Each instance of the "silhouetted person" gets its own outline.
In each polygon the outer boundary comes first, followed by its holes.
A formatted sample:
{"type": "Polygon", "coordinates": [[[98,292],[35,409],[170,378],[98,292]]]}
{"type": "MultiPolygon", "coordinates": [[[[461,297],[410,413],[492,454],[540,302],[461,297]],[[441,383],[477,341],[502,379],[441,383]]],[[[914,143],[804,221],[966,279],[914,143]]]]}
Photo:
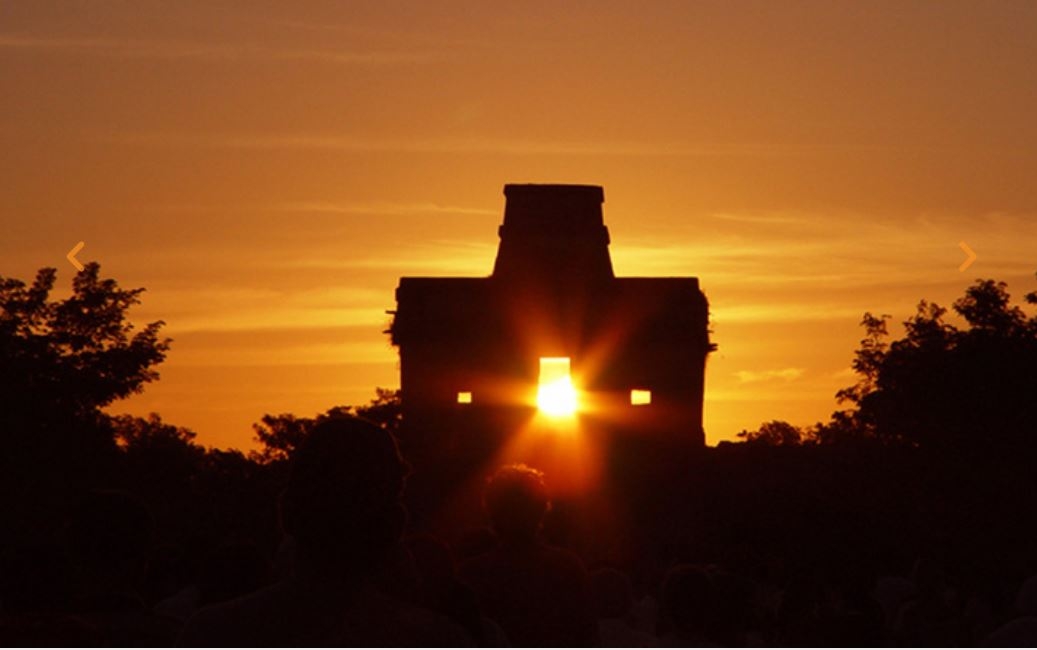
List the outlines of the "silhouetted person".
{"type": "Polygon", "coordinates": [[[71,610],[92,624],[101,634],[106,646],[168,646],[175,640],[178,626],[174,620],[154,613],[147,607],[141,594],[153,541],[154,525],[150,512],[139,500],[127,494],[111,491],[91,494],[73,510],[65,534],[66,544],[76,572],[77,587],[71,610]]]}
{"type": "Polygon", "coordinates": [[[401,500],[407,469],[398,452],[395,440],[385,431],[368,422],[353,418],[332,418],[316,426],[296,454],[281,505],[283,530],[294,539],[295,575],[257,593],[201,610],[187,622],[180,641],[182,645],[227,646],[308,646],[463,645],[472,643],[462,630],[439,615],[403,602],[396,594],[400,591],[399,572],[407,556],[399,544],[406,516],[401,500]]]}
{"type": "Polygon", "coordinates": [[[947,581],[947,576],[941,564],[929,558],[919,558],[912,569],[911,578],[916,590],[914,598],[906,603],[902,608],[900,616],[900,642],[906,645],[917,646],[946,646],[961,645],[963,640],[967,638],[964,623],[961,618],[955,591],[947,581]]]}
{"type": "Polygon", "coordinates": [[[1037,576],[1032,576],[1021,585],[1015,603],[1015,610],[1018,616],[995,630],[983,640],[982,645],[990,647],[1037,647],[1037,576]]]}
{"type": "Polygon", "coordinates": [[[704,568],[692,565],[677,565],[668,572],[663,584],[661,610],[661,624],[665,629],[663,639],[664,644],[697,647],[736,647],[744,645],[748,637],[747,622],[747,604],[732,577],[714,567],[704,568]]]}
{"type": "Polygon", "coordinates": [[[273,572],[270,562],[253,543],[245,541],[223,543],[208,551],[203,558],[197,575],[194,580],[160,600],[154,610],[182,622],[187,620],[194,612],[203,607],[227,601],[256,591],[271,584],[273,572]]]}
{"type": "Polygon", "coordinates": [[[499,541],[491,528],[482,526],[467,529],[460,535],[452,546],[453,553],[457,562],[462,562],[488,552],[496,547],[499,541]]]}
{"type": "Polygon", "coordinates": [[[479,646],[499,647],[508,645],[501,629],[496,623],[484,617],[479,608],[476,595],[470,587],[458,578],[454,560],[446,544],[431,535],[423,534],[410,537],[407,543],[420,584],[419,591],[420,603],[431,610],[442,614],[463,628],[479,646]]]}
{"type": "Polygon", "coordinates": [[[461,564],[460,576],[475,589],[484,613],[499,623],[513,646],[584,646],[597,644],[596,625],[589,602],[587,573],[580,559],[570,552],[547,545],[537,537],[550,502],[542,473],[523,465],[509,465],[498,470],[488,482],[484,498],[485,507],[493,528],[500,540],[498,547],[461,564]]]}
{"type": "Polygon", "coordinates": [[[600,641],[603,647],[656,647],[659,643],[658,638],[637,629],[633,614],[634,600],[633,588],[629,579],[625,574],[615,569],[607,568],[591,572],[589,579],[592,604],[597,623],[600,641]]]}

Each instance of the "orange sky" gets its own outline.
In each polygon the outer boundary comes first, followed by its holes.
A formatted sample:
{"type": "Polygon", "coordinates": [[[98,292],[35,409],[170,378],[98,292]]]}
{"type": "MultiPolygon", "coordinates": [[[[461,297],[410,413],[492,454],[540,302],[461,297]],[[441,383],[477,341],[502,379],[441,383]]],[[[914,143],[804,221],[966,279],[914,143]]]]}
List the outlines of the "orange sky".
{"type": "Polygon", "coordinates": [[[56,266],[64,288],[74,272],[63,256],[80,239],[87,243],[80,260],[95,260],[124,286],[148,288],[134,322],[163,318],[174,343],[159,381],[115,411],[160,412],[166,420],[195,429],[206,445],[250,445],[250,424],[268,411],[310,415],[336,404],[367,402],[376,386],[397,386],[396,356],[382,332],[400,275],[486,275],[492,269],[506,181],[603,184],[615,268],[619,275],[695,275],[711,302],[716,353],[708,360],[705,425],[711,444],[776,417],[805,425],[829,416],[837,389],[854,381],[848,370],[864,310],[906,318],[922,296],[949,305],[976,276],[1005,279],[1016,297],[1037,287],[1037,4],[1030,2],[739,2],[559,3],[223,2],[34,2],[0,2],[0,275],[29,278],[39,266],[56,266]],[[962,239],[980,255],[973,267],[959,274],[962,239]]]}

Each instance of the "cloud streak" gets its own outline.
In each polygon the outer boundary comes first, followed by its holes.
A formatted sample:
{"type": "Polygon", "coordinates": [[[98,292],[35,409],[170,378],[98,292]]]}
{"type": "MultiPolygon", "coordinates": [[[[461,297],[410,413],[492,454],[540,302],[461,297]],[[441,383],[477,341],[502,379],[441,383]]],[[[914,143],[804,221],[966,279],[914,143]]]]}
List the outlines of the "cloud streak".
{"type": "Polygon", "coordinates": [[[333,257],[307,256],[285,261],[282,265],[287,268],[297,268],[331,270],[336,269],[354,269],[383,270],[397,276],[429,274],[437,275],[486,276],[491,272],[497,249],[496,244],[452,241],[440,242],[432,241],[422,245],[390,250],[381,250],[371,256],[333,257]]]}
{"type": "Polygon", "coordinates": [[[450,205],[442,205],[435,203],[398,203],[394,202],[346,203],[323,201],[302,201],[282,204],[275,206],[275,210],[288,212],[334,214],[399,216],[428,214],[481,215],[498,215],[500,210],[450,205]]]}
{"type": "Polygon", "coordinates": [[[522,138],[503,139],[491,136],[476,137],[373,138],[363,134],[321,133],[223,134],[157,131],[149,132],[101,134],[101,140],[136,146],[203,147],[243,150],[278,150],[333,151],[348,153],[365,153],[382,152],[420,154],[496,154],[520,156],[569,156],[666,157],[682,158],[810,156],[830,151],[828,146],[796,145],[764,142],[692,143],[644,141],[575,141],[526,139],[522,138]]]}
{"type": "Polygon", "coordinates": [[[788,367],[790,368],[775,369],[759,371],[742,370],[734,373],[738,380],[742,383],[755,383],[776,380],[790,381],[801,378],[805,372],[805,368],[788,367]]]}
{"type": "Polygon", "coordinates": [[[425,63],[437,57],[427,52],[368,50],[353,51],[327,48],[281,48],[244,44],[214,43],[168,40],[144,40],[0,34],[0,49],[66,54],[102,56],[129,59],[153,59],[187,61],[222,61],[229,62],[262,60],[267,61],[322,63],[345,65],[372,65],[425,63]]]}

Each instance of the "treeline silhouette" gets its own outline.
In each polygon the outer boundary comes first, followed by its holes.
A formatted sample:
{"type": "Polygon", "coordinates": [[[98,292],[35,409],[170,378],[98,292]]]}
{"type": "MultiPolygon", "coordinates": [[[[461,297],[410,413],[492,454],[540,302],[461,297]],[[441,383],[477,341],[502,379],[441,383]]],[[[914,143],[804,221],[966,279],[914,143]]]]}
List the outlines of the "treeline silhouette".
{"type": "Polygon", "coordinates": [[[699,454],[641,445],[623,459],[623,491],[602,489],[588,500],[551,495],[551,478],[530,467],[486,468],[484,526],[417,528],[429,519],[407,516],[409,466],[393,440],[401,424],[398,392],[380,388],[366,406],[338,406],[313,417],[265,414],[256,425],[254,451],[203,448],[193,432],[160,419],[107,414],[105,408],[159,378],[155,369],[170,348],[159,321],[135,330],[127,319],[142,290],[124,290],[89,264],[76,276],[70,298],[51,299],[56,273],[44,268],[31,283],[0,277],[0,643],[7,645],[630,645],[1033,645],[1037,640],[1037,463],[1037,319],[1012,302],[1004,283],[979,280],[948,310],[923,301],[898,339],[888,333],[889,316],[864,315],[865,336],[852,362],[859,381],[837,395],[844,408],[826,422],[803,428],[777,420],[699,454]]]}

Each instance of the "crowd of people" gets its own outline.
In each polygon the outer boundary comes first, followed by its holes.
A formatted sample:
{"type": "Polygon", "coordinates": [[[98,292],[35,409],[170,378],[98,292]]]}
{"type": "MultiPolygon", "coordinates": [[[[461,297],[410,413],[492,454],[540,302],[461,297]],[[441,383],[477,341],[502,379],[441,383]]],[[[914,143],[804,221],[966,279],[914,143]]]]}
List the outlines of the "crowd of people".
{"type": "Polygon", "coordinates": [[[23,548],[4,561],[0,599],[0,640],[4,645],[217,646],[684,646],[1037,645],[1037,576],[1012,585],[964,583],[952,568],[930,558],[917,558],[902,576],[891,570],[844,571],[845,580],[823,571],[790,570],[777,561],[726,567],[722,561],[675,561],[652,571],[664,560],[623,565],[583,556],[548,539],[544,526],[553,506],[547,476],[525,464],[500,467],[486,482],[483,498],[486,526],[458,532],[451,540],[409,527],[404,497],[409,469],[391,434],[363,420],[344,416],[319,423],[296,453],[278,507],[284,537],[272,555],[246,540],[223,543],[190,573],[178,568],[175,552],[155,538],[153,516],[143,501],[123,491],[96,491],[86,496],[67,519],[60,542],[23,548]]]}

